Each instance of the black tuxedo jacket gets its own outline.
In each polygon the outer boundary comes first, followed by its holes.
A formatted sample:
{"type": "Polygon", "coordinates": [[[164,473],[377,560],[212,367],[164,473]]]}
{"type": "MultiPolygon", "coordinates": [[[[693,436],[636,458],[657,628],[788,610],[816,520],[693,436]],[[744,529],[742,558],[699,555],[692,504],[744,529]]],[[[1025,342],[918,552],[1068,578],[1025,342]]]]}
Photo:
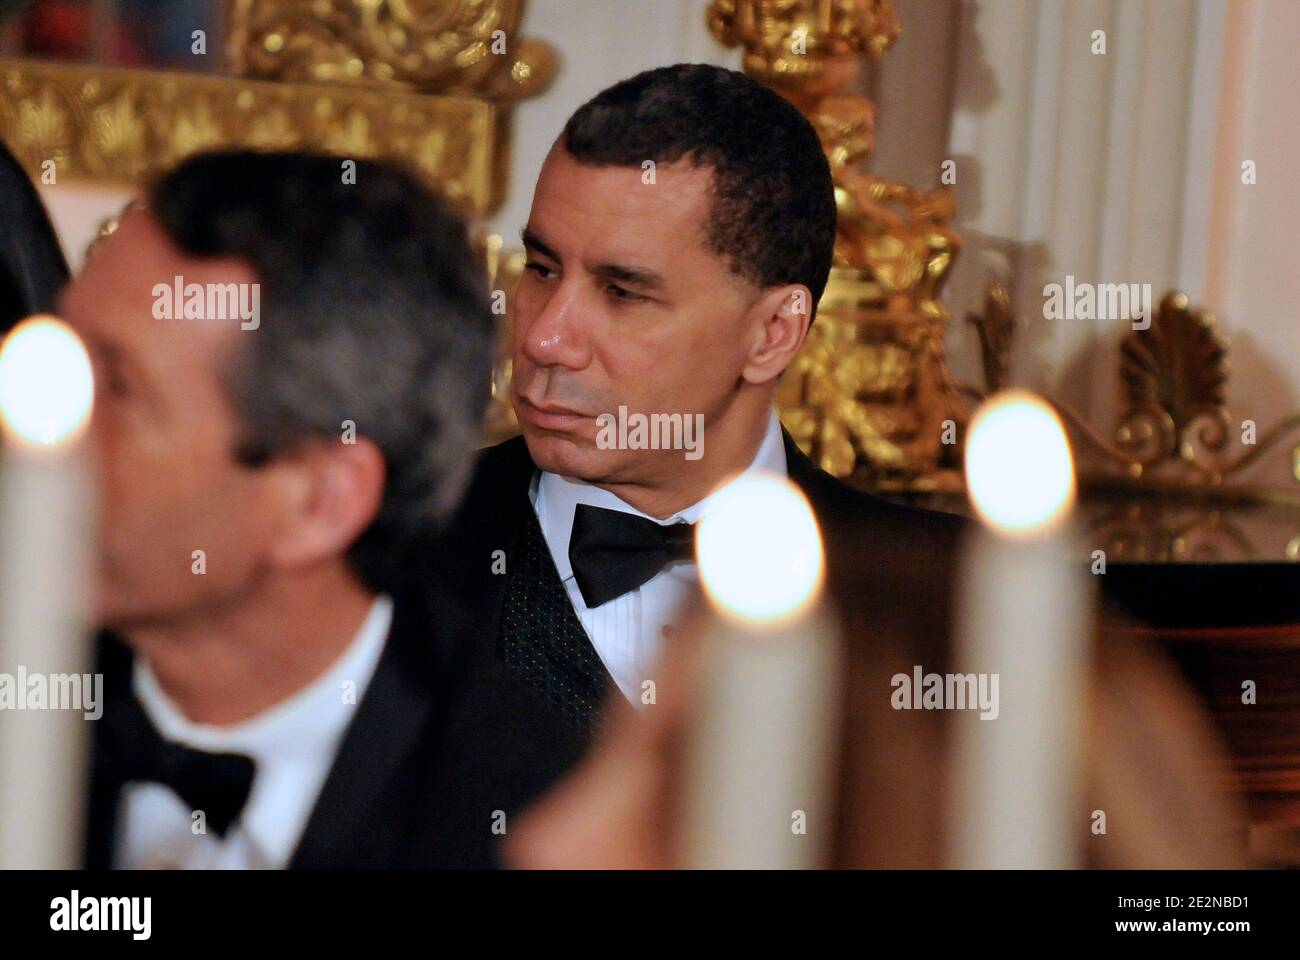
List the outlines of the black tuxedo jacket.
{"type": "MultiPolygon", "coordinates": [[[[508,831],[512,818],[577,759],[578,744],[533,691],[501,669],[489,645],[477,644],[473,624],[435,591],[431,596],[395,603],[393,621],[377,669],[359,704],[288,867],[297,869],[488,868],[500,866],[501,825],[508,831]]],[[[104,762],[94,762],[87,823],[86,866],[100,869],[111,867],[121,783],[104,762]]],[[[105,717],[131,690],[132,653],[117,639],[106,635],[100,638],[98,670],[104,673],[105,717]]]]}
{"type": "MultiPolygon", "coordinates": [[[[783,431],[788,475],[807,497],[818,520],[826,550],[828,591],[846,611],[855,608],[852,600],[864,579],[886,572],[900,594],[911,590],[908,572],[888,569],[892,566],[943,565],[950,564],[965,520],[953,515],[899,505],[862,492],[816,467],[783,431]]],[[[490,562],[498,550],[512,564],[524,539],[521,535],[532,514],[529,491],[535,467],[522,436],[483,450],[465,501],[439,555],[446,590],[468,611],[479,632],[479,646],[501,648],[503,603],[509,578],[490,562]]],[[[625,704],[621,696],[606,695],[606,703],[620,709],[625,704]]],[[[581,729],[577,734],[580,747],[590,733],[581,729]]]]}

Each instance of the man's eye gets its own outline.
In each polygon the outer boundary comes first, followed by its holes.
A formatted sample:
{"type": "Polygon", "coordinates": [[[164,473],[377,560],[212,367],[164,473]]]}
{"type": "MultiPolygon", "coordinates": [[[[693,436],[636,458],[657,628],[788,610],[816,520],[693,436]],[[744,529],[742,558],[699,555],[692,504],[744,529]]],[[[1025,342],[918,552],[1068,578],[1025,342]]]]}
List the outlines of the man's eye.
{"type": "Polygon", "coordinates": [[[129,391],[126,379],[118,369],[111,365],[105,365],[96,371],[96,384],[109,395],[117,397],[125,396],[129,391]]]}
{"type": "Polygon", "coordinates": [[[645,300],[645,297],[614,284],[609,284],[607,288],[615,299],[626,302],[639,302],[645,300]]]}
{"type": "Polygon", "coordinates": [[[525,264],[525,269],[533,272],[541,279],[552,279],[557,274],[546,266],[536,261],[527,261],[525,264]]]}

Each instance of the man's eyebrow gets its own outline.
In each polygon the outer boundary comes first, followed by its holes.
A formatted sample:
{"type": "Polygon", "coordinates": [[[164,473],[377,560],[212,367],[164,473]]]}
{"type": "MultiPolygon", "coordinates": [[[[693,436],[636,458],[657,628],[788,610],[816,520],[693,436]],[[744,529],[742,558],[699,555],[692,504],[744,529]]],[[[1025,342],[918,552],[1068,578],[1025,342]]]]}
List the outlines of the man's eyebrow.
{"type": "Polygon", "coordinates": [[[111,340],[90,332],[82,332],[81,336],[88,352],[105,364],[118,368],[129,366],[123,350],[119,344],[111,340]]]}
{"type": "Polygon", "coordinates": [[[117,339],[96,334],[87,334],[85,338],[86,346],[92,357],[97,359],[117,377],[125,378],[143,401],[154,407],[160,407],[162,403],[160,390],[156,378],[156,369],[151,368],[150,358],[132,356],[129,346],[117,339]]]}
{"type": "Polygon", "coordinates": [[[89,353],[104,363],[118,369],[134,372],[140,370],[140,365],[130,355],[126,345],[111,332],[97,329],[77,330],[89,353]]]}
{"type": "MultiPolygon", "coordinates": [[[[649,290],[661,290],[667,285],[662,275],[650,269],[611,263],[595,265],[590,271],[595,275],[649,290]]],[[[521,231],[521,239],[525,246],[548,258],[558,262],[562,259],[542,240],[532,228],[526,226],[521,231]]]]}
{"type": "Polygon", "coordinates": [[[666,283],[663,277],[655,271],[644,268],[627,266],[616,264],[599,264],[592,268],[592,272],[598,276],[650,290],[660,290],[664,288],[666,283]]]}
{"type": "Polygon", "coordinates": [[[521,231],[521,239],[525,246],[533,249],[544,256],[555,261],[559,262],[561,258],[529,227],[525,226],[521,231]]]}

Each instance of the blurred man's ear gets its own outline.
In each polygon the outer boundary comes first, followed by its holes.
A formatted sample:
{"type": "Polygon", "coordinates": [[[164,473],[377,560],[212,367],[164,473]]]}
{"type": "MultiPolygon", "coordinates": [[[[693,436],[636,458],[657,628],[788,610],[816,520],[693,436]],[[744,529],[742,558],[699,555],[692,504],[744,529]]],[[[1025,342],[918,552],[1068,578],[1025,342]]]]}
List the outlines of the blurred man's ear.
{"type": "Polygon", "coordinates": [[[320,440],[279,458],[265,469],[271,472],[281,503],[282,526],[272,544],[271,559],[278,566],[288,568],[306,566],[344,555],[375,518],[382,502],[386,478],[384,456],[370,440],[360,436],[353,440],[320,440]]]}
{"type": "Polygon", "coordinates": [[[755,303],[750,315],[753,338],[747,363],[742,372],[744,379],[753,384],[767,383],[777,378],[793,360],[801,346],[811,323],[812,299],[809,289],[802,284],[791,284],[765,291],[755,303]]]}

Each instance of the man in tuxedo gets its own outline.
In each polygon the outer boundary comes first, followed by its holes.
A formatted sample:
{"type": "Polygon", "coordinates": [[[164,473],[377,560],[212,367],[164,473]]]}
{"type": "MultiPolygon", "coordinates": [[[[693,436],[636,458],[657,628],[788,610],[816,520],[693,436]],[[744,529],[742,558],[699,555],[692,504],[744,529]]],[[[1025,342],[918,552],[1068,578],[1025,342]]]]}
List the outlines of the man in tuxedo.
{"type": "Polygon", "coordinates": [[[461,497],[485,402],[493,334],[483,283],[462,224],[408,175],[381,165],[298,154],[217,153],[192,158],[161,179],[92,257],[63,300],[63,313],[86,341],[96,368],[95,448],[102,507],[98,602],[105,708],[95,732],[86,862],[92,867],[312,868],[492,865],[502,823],[566,764],[566,734],[550,737],[546,712],[528,689],[496,683],[467,653],[464,618],[429,590],[428,546],[461,497]]]}
{"type": "Polygon", "coordinates": [[[640,74],[599,93],[572,116],[543,164],[523,238],[528,259],[515,296],[511,398],[523,435],[486,451],[445,547],[447,583],[470,608],[503,667],[542,691],[583,741],[611,684],[634,706],[650,701],[657,660],[696,581],[691,532],[718,485],[750,469],[785,474],[807,494],[822,528],[832,586],[842,590],[872,571],[845,561],[848,546],[926,539],[938,558],[950,551],[959,523],[955,518],[896,506],[854,490],[813,466],[781,428],[773,406],[777,383],[804,341],[829,275],[837,214],[830,170],[814,129],[791,103],[740,73],[703,65],[677,65],[640,74]],[[634,417],[665,418],[702,423],[703,451],[676,449],[620,429],[634,417]]]}

